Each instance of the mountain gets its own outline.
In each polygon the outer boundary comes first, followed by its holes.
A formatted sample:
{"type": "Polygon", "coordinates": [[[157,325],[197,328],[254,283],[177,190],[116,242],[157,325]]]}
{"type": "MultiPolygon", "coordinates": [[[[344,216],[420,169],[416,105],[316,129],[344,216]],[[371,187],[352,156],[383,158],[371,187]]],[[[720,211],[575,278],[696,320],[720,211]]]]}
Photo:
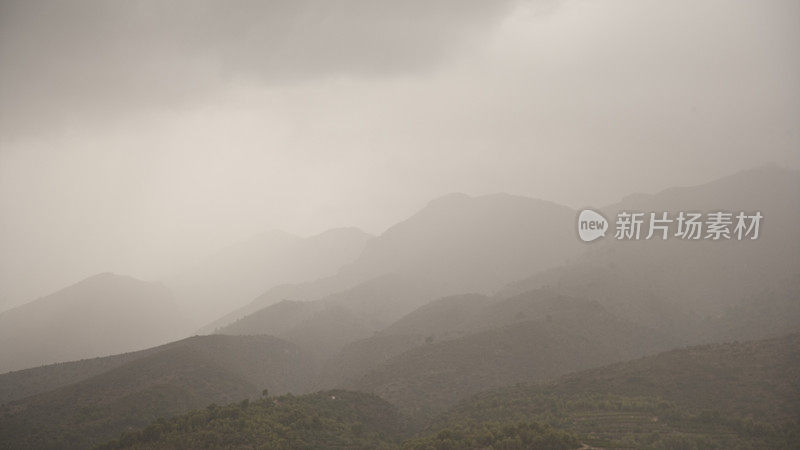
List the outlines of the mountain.
{"type": "Polygon", "coordinates": [[[482,328],[475,324],[477,318],[492,303],[489,297],[478,294],[464,294],[444,297],[430,302],[418,308],[371,336],[350,343],[344,346],[340,352],[326,362],[318,377],[318,387],[327,388],[354,385],[360,377],[394,357],[412,349],[434,342],[460,337],[477,331],[482,328]]]}
{"type": "MultiPolygon", "coordinates": [[[[462,194],[451,194],[432,201],[420,211],[368,242],[362,254],[351,263],[342,267],[336,275],[313,282],[278,286],[265,292],[248,305],[225,316],[202,329],[205,333],[220,328],[281,300],[307,301],[320,299],[354,288],[363,283],[388,275],[403,277],[410,280],[426,280],[437,285],[434,294],[401,309],[406,312],[439,296],[470,292],[489,293],[508,283],[549,267],[555,266],[575,255],[583,248],[575,239],[573,227],[574,212],[569,208],[549,202],[524,197],[501,194],[472,197],[462,194]]],[[[393,296],[392,291],[383,290],[382,296],[393,296]]],[[[391,316],[390,322],[401,316],[391,316]]]]}
{"type": "Polygon", "coordinates": [[[558,382],[557,389],[563,392],[604,392],[629,396],[656,396],[694,409],[714,409],[761,420],[780,421],[800,419],[800,364],[800,333],[765,340],[702,345],[668,351],[656,355],[583,372],[565,377],[558,382]]]}
{"type": "Polygon", "coordinates": [[[288,284],[280,284],[269,289],[245,305],[235,309],[203,326],[198,330],[197,334],[209,334],[214,333],[240,320],[260,315],[262,310],[284,301],[295,302],[306,302],[320,299],[331,294],[349,289],[359,284],[362,280],[335,275],[327,277],[311,282],[288,284]]]}
{"type": "Polygon", "coordinates": [[[332,357],[325,361],[314,385],[315,389],[328,389],[340,386],[354,386],[360,378],[394,357],[426,343],[426,338],[418,335],[384,335],[378,334],[367,338],[356,340],[343,346],[341,350],[332,357]]]}
{"type": "Polygon", "coordinates": [[[800,415],[800,352],[800,334],[766,340],[707,345],[677,349],[655,355],[567,375],[551,383],[514,385],[481,393],[456,405],[429,425],[428,434],[466,422],[476,427],[485,422],[529,420],[540,420],[562,430],[576,434],[588,445],[615,448],[793,448],[797,444],[800,415]]]}
{"type": "Polygon", "coordinates": [[[393,321],[436,296],[441,288],[435,283],[425,279],[396,274],[389,274],[369,280],[354,287],[328,296],[320,300],[303,302],[285,300],[260,310],[218,330],[219,334],[241,335],[268,334],[280,337],[296,344],[323,360],[335,354],[346,344],[370,336],[393,321]]]}
{"type": "Polygon", "coordinates": [[[338,305],[324,305],[323,309],[315,313],[292,328],[279,335],[288,341],[296,344],[314,356],[316,361],[324,361],[332,355],[337,353],[344,345],[371,335],[374,331],[348,309],[338,305]]]}
{"type": "Polygon", "coordinates": [[[798,381],[800,334],[770,340],[689,347],[567,375],[548,383],[512,385],[482,392],[464,400],[433,419],[420,421],[399,412],[394,406],[372,394],[336,390],[298,396],[263,397],[254,401],[242,401],[223,406],[211,405],[171,419],[154,421],[144,429],[125,432],[121,437],[100,447],[109,449],[126,448],[396,448],[413,449],[450,448],[793,448],[800,437],[796,423],[800,409],[800,395],[795,387],[798,381]]]}
{"type": "Polygon", "coordinates": [[[344,307],[351,311],[375,331],[382,329],[410,312],[442,295],[447,289],[440,281],[422,274],[390,273],[370,279],[351,288],[326,296],[321,300],[326,304],[344,307]]]}
{"type": "MultiPolygon", "coordinates": [[[[250,305],[251,310],[283,298],[302,300],[351,297],[365,299],[345,305],[353,317],[367,319],[356,326],[354,319],[340,323],[357,331],[351,339],[370,330],[381,333],[414,334],[415,339],[383,339],[393,351],[382,351],[373,345],[376,355],[392,356],[406,345],[433,336],[441,340],[445,332],[461,336],[475,324],[451,323],[479,310],[460,302],[450,310],[419,310],[422,321],[431,321],[427,332],[383,329],[383,325],[437,297],[472,291],[489,292],[496,284],[484,277],[500,280],[523,273],[534,274],[505,285],[497,296],[504,298],[542,288],[571,297],[597,300],[608,312],[630,322],[676,337],[683,344],[724,340],[766,337],[756,330],[762,325],[766,331],[779,321],[783,324],[771,333],[789,332],[798,329],[796,301],[776,306],[769,314],[761,307],[761,321],[739,335],[721,330],[743,330],[744,325],[730,322],[737,317],[742,321],[748,305],[757,305],[766,285],[775,288],[800,275],[800,230],[795,226],[800,220],[800,177],[796,171],[761,167],[698,186],[669,189],[654,195],[634,195],[604,209],[609,218],[621,210],[652,211],[761,211],[765,217],[759,239],[727,242],[656,240],[629,242],[613,240],[612,236],[591,245],[579,245],[574,235],[574,214],[566,208],[526,198],[503,195],[475,197],[454,194],[433,201],[423,210],[371,241],[357,260],[341,269],[337,275],[314,283],[279,286],[267,292],[250,305]],[[423,278],[437,282],[436,288],[409,296],[395,294],[409,289],[403,285],[418,283],[423,278]],[[388,282],[381,276],[357,283],[359,278],[391,269],[400,282],[388,282]],[[566,249],[556,257],[548,252],[550,245],[566,249]],[[375,322],[365,312],[387,312],[375,322]]],[[[271,328],[257,324],[273,311],[267,308],[218,331],[225,333],[275,333],[271,328]]],[[[400,322],[391,327],[410,326],[400,322]]],[[[335,347],[348,342],[339,339],[335,347]]],[[[365,360],[353,366],[364,367],[365,360]]]]}
{"type": "Polygon", "coordinates": [[[303,238],[276,230],[264,233],[219,251],[192,267],[169,277],[164,281],[175,293],[177,300],[193,313],[193,322],[196,328],[246,303],[273,286],[314,280],[335,274],[339,267],[356,259],[372,236],[356,228],[336,228],[308,238],[303,238]]]}
{"type": "Polygon", "coordinates": [[[576,241],[572,227],[574,211],[567,207],[540,200],[505,194],[500,194],[472,197],[462,194],[451,194],[432,201],[423,209],[408,219],[395,225],[367,245],[362,255],[355,261],[341,270],[345,273],[352,273],[370,277],[388,273],[405,273],[420,274],[440,281],[453,293],[476,292],[490,292],[509,282],[558,263],[577,253],[581,246],[576,241]]]}
{"type": "Polygon", "coordinates": [[[413,335],[425,337],[435,337],[439,339],[455,334],[466,332],[470,328],[470,324],[490,302],[489,297],[478,294],[465,294],[444,297],[433,301],[417,309],[403,317],[381,331],[380,335],[413,335]]]}
{"type": "Polygon", "coordinates": [[[414,278],[398,274],[390,274],[368,280],[355,286],[314,301],[299,301],[285,300],[261,309],[226,326],[216,329],[217,334],[267,334],[280,335],[289,328],[327,308],[333,307],[344,308],[364,321],[365,326],[375,330],[379,329],[428,301],[438,292],[436,284],[423,278],[414,278]]]}
{"type": "Polygon", "coordinates": [[[737,340],[748,340],[779,336],[787,334],[800,332],[800,274],[769,286],[756,295],[731,306],[721,315],[708,320],[705,324],[706,332],[703,337],[705,341],[718,342],[737,340]]]}
{"type": "Polygon", "coordinates": [[[116,367],[78,382],[0,406],[0,447],[23,448],[80,448],[94,445],[117,436],[129,427],[140,427],[160,417],[167,417],[213,403],[227,403],[260,396],[263,389],[279,394],[289,392],[302,393],[309,387],[314,369],[310,360],[294,345],[270,336],[203,336],[185,339],[143,354],[116,367]]]}
{"type": "MultiPolygon", "coordinates": [[[[118,436],[121,431],[196,408],[256,398],[264,387],[275,393],[303,393],[318,389],[341,388],[372,393],[395,405],[413,426],[422,426],[442,412],[458,419],[441,421],[444,439],[418,436],[420,445],[446,445],[456,435],[479,439],[467,424],[477,412],[459,416],[459,402],[486,390],[507,389],[520,397],[484,404],[488,418],[503,423],[501,429],[486,424],[486,430],[527,430],[531,419],[577,435],[586,445],[648,447],[711,446],[770,447],[790,436],[783,426],[798,415],[797,336],[753,343],[701,346],[648,356],[679,345],[761,338],[800,330],[800,178],[797,172],[764,167],[698,186],[670,189],[654,195],[634,195],[601,210],[611,219],[619,210],[656,211],[760,211],[765,217],[758,240],[718,242],[669,240],[617,241],[611,236],[586,246],[574,236],[575,212],[551,203],[505,195],[474,197],[453,194],[434,201],[416,214],[369,241],[357,231],[340,230],[326,238],[339,243],[338,233],[364,238],[363,249],[336,272],[313,281],[274,285],[248,305],[217,321],[216,334],[146,348],[166,341],[180,319],[165,287],[113,275],[101,275],[0,316],[1,342],[31,342],[29,348],[42,351],[89,349],[88,353],[56,355],[53,362],[143,348],[148,350],[0,374],[0,447],[90,446],[118,436]],[[128,336],[135,345],[99,351],[99,346],[121,347],[113,338],[128,336]],[[516,416],[507,403],[530,415],[516,416]]],[[[264,237],[266,245],[246,244],[195,273],[193,284],[210,297],[223,299],[226,284],[240,280],[255,291],[255,279],[290,274],[290,267],[261,276],[260,269],[240,273],[234,266],[254,261],[263,268],[278,255],[307,262],[321,247],[301,252],[308,241],[278,233],[264,237]]],[[[281,418],[294,434],[304,422],[241,405],[203,410],[199,417],[218,434],[228,426],[263,440],[247,423],[281,418]],[[238,409],[236,421],[218,422],[220,412],[238,409]]],[[[302,410],[309,428],[338,429],[343,439],[359,439],[357,423],[315,422],[316,399],[314,408],[302,410]]],[[[176,439],[200,439],[177,428],[184,417],[157,432],[176,439]]],[[[147,446],[142,440],[159,436],[132,434],[114,444],[147,446]]],[[[261,399],[257,408],[271,408],[261,399]]],[[[394,438],[379,444],[397,445],[394,438]]]]}
{"type": "MultiPolygon", "coordinates": [[[[585,253],[564,265],[546,270],[510,284],[500,291],[500,295],[509,296],[540,287],[546,287],[568,295],[596,299],[612,312],[624,318],[683,338],[686,344],[701,342],[721,333],[709,332],[708,325],[716,322],[732,308],[753,301],[767,288],[779,286],[800,275],[800,199],[800,172],[770,167],[764,167],[743,172],[702,185],[669,189],[657,194],[629,196],[619,203],[602,209],[612,222],[618,211],[669,212],[674,216],[681,211],[744,211],[751,214],[759,210],[764,217],[758,240],[684,241],[673,236],[667,240],[617,241],[611,235],[588,246],[585,253]]],[[[741,336],[727,335],[733,339],[759,338],[767,336],[750,333],[741,336]]],[[[728,329],[736,329],[736,325],[727,323],[728,329]]],[[[765,333],[771,328],[765,322],[765,333]]]]}
{"type": "Polygon", "coordinates": [[[512,299],[490,303],[465,322],[461,336],[454,335],[441,340],[426,338],[424,343],[384,360],[360,377],[352,377],[341,387],[375,393],[417,417],[425,417],[441,411],[461,399],[485,389],[522,382],[550,379],[573,371],[640,356],[670,347],[673,341],[668,337],[617,318],[609,313],[597,302],[569,298],[544,292],[531,292],[512,299]]]}
{"type": "MultiPolygon", "coordinates": [[[[506,327],[518,324],[545,320],[550,323],[561,321],[565,323],[594,314],[599,318],[609,316],[598,302],[565,296],[548,290],[541,289],[524,293],[508,299],[483,296],[478,294],[469,294],[445,297],[431,302],[410,313],[374,335],[347,345],[325,364],[319,376],[319,387],[352,386],[359,385],[360,377],[389,363],[392,359],[412,350],[420,352],[430,344],[456,340],[489,331],[489,336],[506,327]]],[[[666,342],[678,342],[668,337],[659,334],[659,338],[666,342]]],[[[492,347],[481,351],[493,351],[492,347]]],[[[460,350],[460,344],[453,347],[460,350]]],[[[653,348],[665,348],[658,345],[653,348]]],[[[470,368],[463,368],[466,373],[470,368]]]]}
{"type": "Polygon", "coordinates": [[[68,385],[87,379],[123,365],[128,362],[160,351],[178,343],[171,343],[133,352],[109,356],[92,358],[68,362],[52,364],[0,374],[0,405],[15,400],[20,399],[68,385]]]}
{"type": "Polygon", "coordinates": [[[94,276],[47,296],[0,314],[0,372],[15,370],[56,362],[107,355],[146,348],[180,337],[182,317],[168,289],[157,283],[149,283],[119,275],[105,273],[94,276]]]}

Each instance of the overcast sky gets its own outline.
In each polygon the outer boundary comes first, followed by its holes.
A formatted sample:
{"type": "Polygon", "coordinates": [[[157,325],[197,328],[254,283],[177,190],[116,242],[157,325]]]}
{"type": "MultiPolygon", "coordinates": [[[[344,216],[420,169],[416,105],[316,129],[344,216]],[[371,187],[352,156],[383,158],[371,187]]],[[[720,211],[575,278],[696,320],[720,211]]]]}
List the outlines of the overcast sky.
{"type": "Polygon", "coordinates": [[[608,204],[631,192],[653,192],[675,185],[696,184],[764,163],[800,167],[800,3],[795,0],[589,1],[374,1],[10,1],[0,0],[0,307],[29,300],[99,271],[114,271],[153,280],[224,245],[274,227],[306,236],[334,226],[356,226],[375,234],[413,213],[434,197],[457,191],[475,195],[504,191],[578,206],[608,204]]]}

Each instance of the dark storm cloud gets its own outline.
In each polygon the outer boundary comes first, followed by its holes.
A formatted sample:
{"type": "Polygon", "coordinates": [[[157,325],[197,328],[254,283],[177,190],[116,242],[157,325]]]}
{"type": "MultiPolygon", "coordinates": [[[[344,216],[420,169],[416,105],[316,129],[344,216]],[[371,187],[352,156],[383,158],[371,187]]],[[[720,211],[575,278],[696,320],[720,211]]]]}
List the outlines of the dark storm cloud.
{"type": "Polygon", "coordinates": [[[98,116],[155,105],[172,106],[200,100],[205,93],[229,82],[262,83],[289,83],[333,75],[373,76],[418,71],[434,66],[460,48],[475,45],[510,9],[512,1],[449,0],[389,1],[359,0],[325,1],[321,0],[231,1],[145,1],[73,1],[69,2],[3,1],[0,11],[0,114],[3,133],[22,132],[53,125],[65,117],[98,116]]]}

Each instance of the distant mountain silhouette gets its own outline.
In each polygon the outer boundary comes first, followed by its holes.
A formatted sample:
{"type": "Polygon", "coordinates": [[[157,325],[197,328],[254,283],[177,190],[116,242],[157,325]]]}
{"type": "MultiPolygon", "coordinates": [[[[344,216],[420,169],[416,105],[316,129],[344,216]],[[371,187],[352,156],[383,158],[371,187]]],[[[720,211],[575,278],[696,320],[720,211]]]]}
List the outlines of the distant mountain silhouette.
{"type": "Polygon", "coordinates": [[[423,209],[408,219],[395,225],[367,245],[362,255],[353,263],[343,268],[342,272],[370,277],[388,273],[405,273],[420,274],[440,281],[452,292],[490,292],[509,282],[558,263],[575,254],[581,247],[576,241],[572,227],[574,211],[567,207],[550,202],[505,194],[470,197],[463,194],[452,194],[432,201],[423,209]]]}
{"type": "Polygon", "coordinates": [[[177,299],[192,315],[194,329],[250,301],[257,296],[276,285],[309,281],[332,275],[343,265],[351,262],[359,256],[372,236],[356,228],[336,228],[305,239],[277,230],[264,233],[220,251],[192,267],[167,278],[165,282],[174,292],[177,299]]]}
{"type": "Polygon", "coordinates": [[[0,314],[0,373],[51,363],[107,355],[146,348],[169,341],[179,336],[175,325],[183,321],[168,289],[161,284],[144,282],[126,276],[104,273],[86,279],[74,285],[42,298],[0,314]]]}
{"type": "MultiPolygon", "coordinates": [[[[377,277],[394,274],[410,280],[429,280],[437,285],[434,294],[398,310],[404,313],[439,296],[467,292],[490,292],[509,282],[558,264],[577,254],[582,247],[575,238],[573,227],[574,212],[569,208],[545,201],[504,194],[470,197],[463,194],[451,194],[432,201],[426,207],[408,219],[395,225],[368,243],[360,257],[342,268],[337,275],[316,282],[279,286],[267,291],[245,307],[231,313],[203,328],[204,333],[212,331],[282,300],[308,301],[321,299],[352,288],[377,277]]],[[[396,320],[399,315],[383,318],[396,320]]],[[[390,290],[379,295],[392,295],[390,290]]],[[[365,302],[362,307],[371,307],[365,302]]]]}
{"type": "Polygon", "coordinates": [[[433,298],[441,291],[441,287],[431,281],[406,275],[391,274],[378,277],[319,300],[305,302],[285,300],[260,310],[218,330],[219,334],[241,335],[270,334],[293,342],[323,360],[338,352],[345,344],[370,336],[393,321],[433,298]]]}
{"type": "MultiPolygon", "coordinates": [[[[668,212],[689,211],[710,212],[719,210],[752,213],[759,210],[764,217],[758,240],[702,241],[682,241],[674,237],[664,241],[616,241],[611,236],[590,245],[582,256],[563,266],[546,270],[509,285],[501,291],[501,295],[508,296],[540,287],[547,287],[566,294],[595,299],[619,316],[684,338],[686,344],[699,342],[713,335],[709,330],[731,308],[751,302],[766,289],[784,284],[800,275],[800,174],[796,171],[765,167],[743,172],[698,186],[669,189],[654,195],[636,195],[603,209],[612,222],[618,210],[668,212]]],[[[740,336],[727,334],[733,339],[769,337],[770,327],[762,321],[764,334],[749,332],[740,336]]],[[[726,328],[735,329],[736,325],[729,322],[730,316],[726,328]]],[[[783,325],[783,331],[792,331],[791,326],[783,325]]]]}
{"type": "MultiPolygon", "coordinates": [[[[551,203],[507,195],[469,197],[458,193],[435,200],[418,213],[371,240],[358,231],[341,231],[354,241],[329,236],[342,257],[363,238],[363,250],[334,274],[313,281],[275,285],[246,305],[207,326],[218,335],[188,339],[137,352],[49,366],[0,375],[1,435],[16,446],[90,445],[115,436],[119,430],[207,404],[252,398],[265,386],[275,393],[344,388],[374,393],[397,406],[418,425],[479,392],[523,383],[560,381],[535,388],[530,405],[518,403],[532,412],[543,401],[555,406],[541,415],[573,424],[596,412],[616,425],[609,435],[627,436],[621,416],[629,414],[648,424],[635,439],[644,439],[662,429],[648,421],[666,410],[688,427],[702,426],[722,448],[738,426],[748,433],[762,426],[731,421],[716,422],[694,410],[718,401],[724,410],[788,417],[796,399],[787,381],[797,379],[793,350],[776,351],[776,343],[702,347],[606,366],[683,345],[760,338],[800,330],[800,177],[796,171],[762,167],[695,187],[673,188],[654,195],[637,194],[602,210],[611,221],[618,210],[655,211],[760,211],[765,216],[758,241],[686,242],[676,239],[618,243],[612,236],[585,246],[575,236],[575,211],[551,203]],[[569,372],[588,369],[571,379],[560,378],[569,372]],[[625,412],[619,416],[604,413],[615,408],[625,412]],[[782,395],[779,408],[768,405],[782,395]],[[592,397],[594,391],[611,397],[592,397]]],[[[179,319],[166,287],[106,273],[0,316],[0,362],[16,368],[143,348],[165,342],[179,319]]],[[[207,274],[208,300],[227,302],[224,286],[241,275],[254,290],[261,269],[239,273],[236,264],[248,265],[246,255],[297,258],[285,272],[274,271],[262,278],[304,272],[299,265],[322,249],[309,243],[309,253],[296,250],[309,242],[275,234],[267,247],[245,246],[195,274],[197,292],[207,274]]],[[[683,429],[673,423],[666,437],[679,439],[683,429]]],[[[763,448],[762,435],[747,443],[763,448]]],[[[512,406],[501,412],[513,417],[512,406]]],[[[578,426],[576,433],[594,432],[578,426]]]]}
{"type": "Polygon", "coordinates": [[[439,298],[419,308],[395,322],[381,331],[380,335],[416,335],[426,337],[430,336],[439,339],[466,332],[470,329],[470,324],[490,303],[490,297],[478,294],[464,294],[439,298]]]}

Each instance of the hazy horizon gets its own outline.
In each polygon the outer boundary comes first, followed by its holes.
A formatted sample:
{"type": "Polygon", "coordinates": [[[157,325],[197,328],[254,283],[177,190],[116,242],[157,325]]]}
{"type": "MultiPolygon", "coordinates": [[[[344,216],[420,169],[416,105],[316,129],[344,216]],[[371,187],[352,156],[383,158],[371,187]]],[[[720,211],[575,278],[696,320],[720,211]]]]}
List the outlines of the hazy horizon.
{"type": "Polygon", "coordinates": [[[800,29],[800,0],[173,0],[0,0],[0,447],[25,449],[360,448],[410,449],[795,448],[800,440],[800,29]]]}
{"type": "Polygon", "coordinates": [[[307,237],[334,227],[354,226],[375,235],[442,195],[456,191],[475,196],[502,192],[552,201],[572,207],[609,205],[634,192],[654,193],[676,185],[696,185],[767,163],[794,169],[800,168],[800,50],[799,4],[790,1],[671,3],[654,2],[510,1],[494,2],[344,2],[331,7],[313,1],[254,3],[109,3],[83,1],[67,3],[0,2],[0,284],[0,310],[35,299],[92,274],[109,271],[151,280],[179,271],[222,248],[274,228],[307,237]]]}

